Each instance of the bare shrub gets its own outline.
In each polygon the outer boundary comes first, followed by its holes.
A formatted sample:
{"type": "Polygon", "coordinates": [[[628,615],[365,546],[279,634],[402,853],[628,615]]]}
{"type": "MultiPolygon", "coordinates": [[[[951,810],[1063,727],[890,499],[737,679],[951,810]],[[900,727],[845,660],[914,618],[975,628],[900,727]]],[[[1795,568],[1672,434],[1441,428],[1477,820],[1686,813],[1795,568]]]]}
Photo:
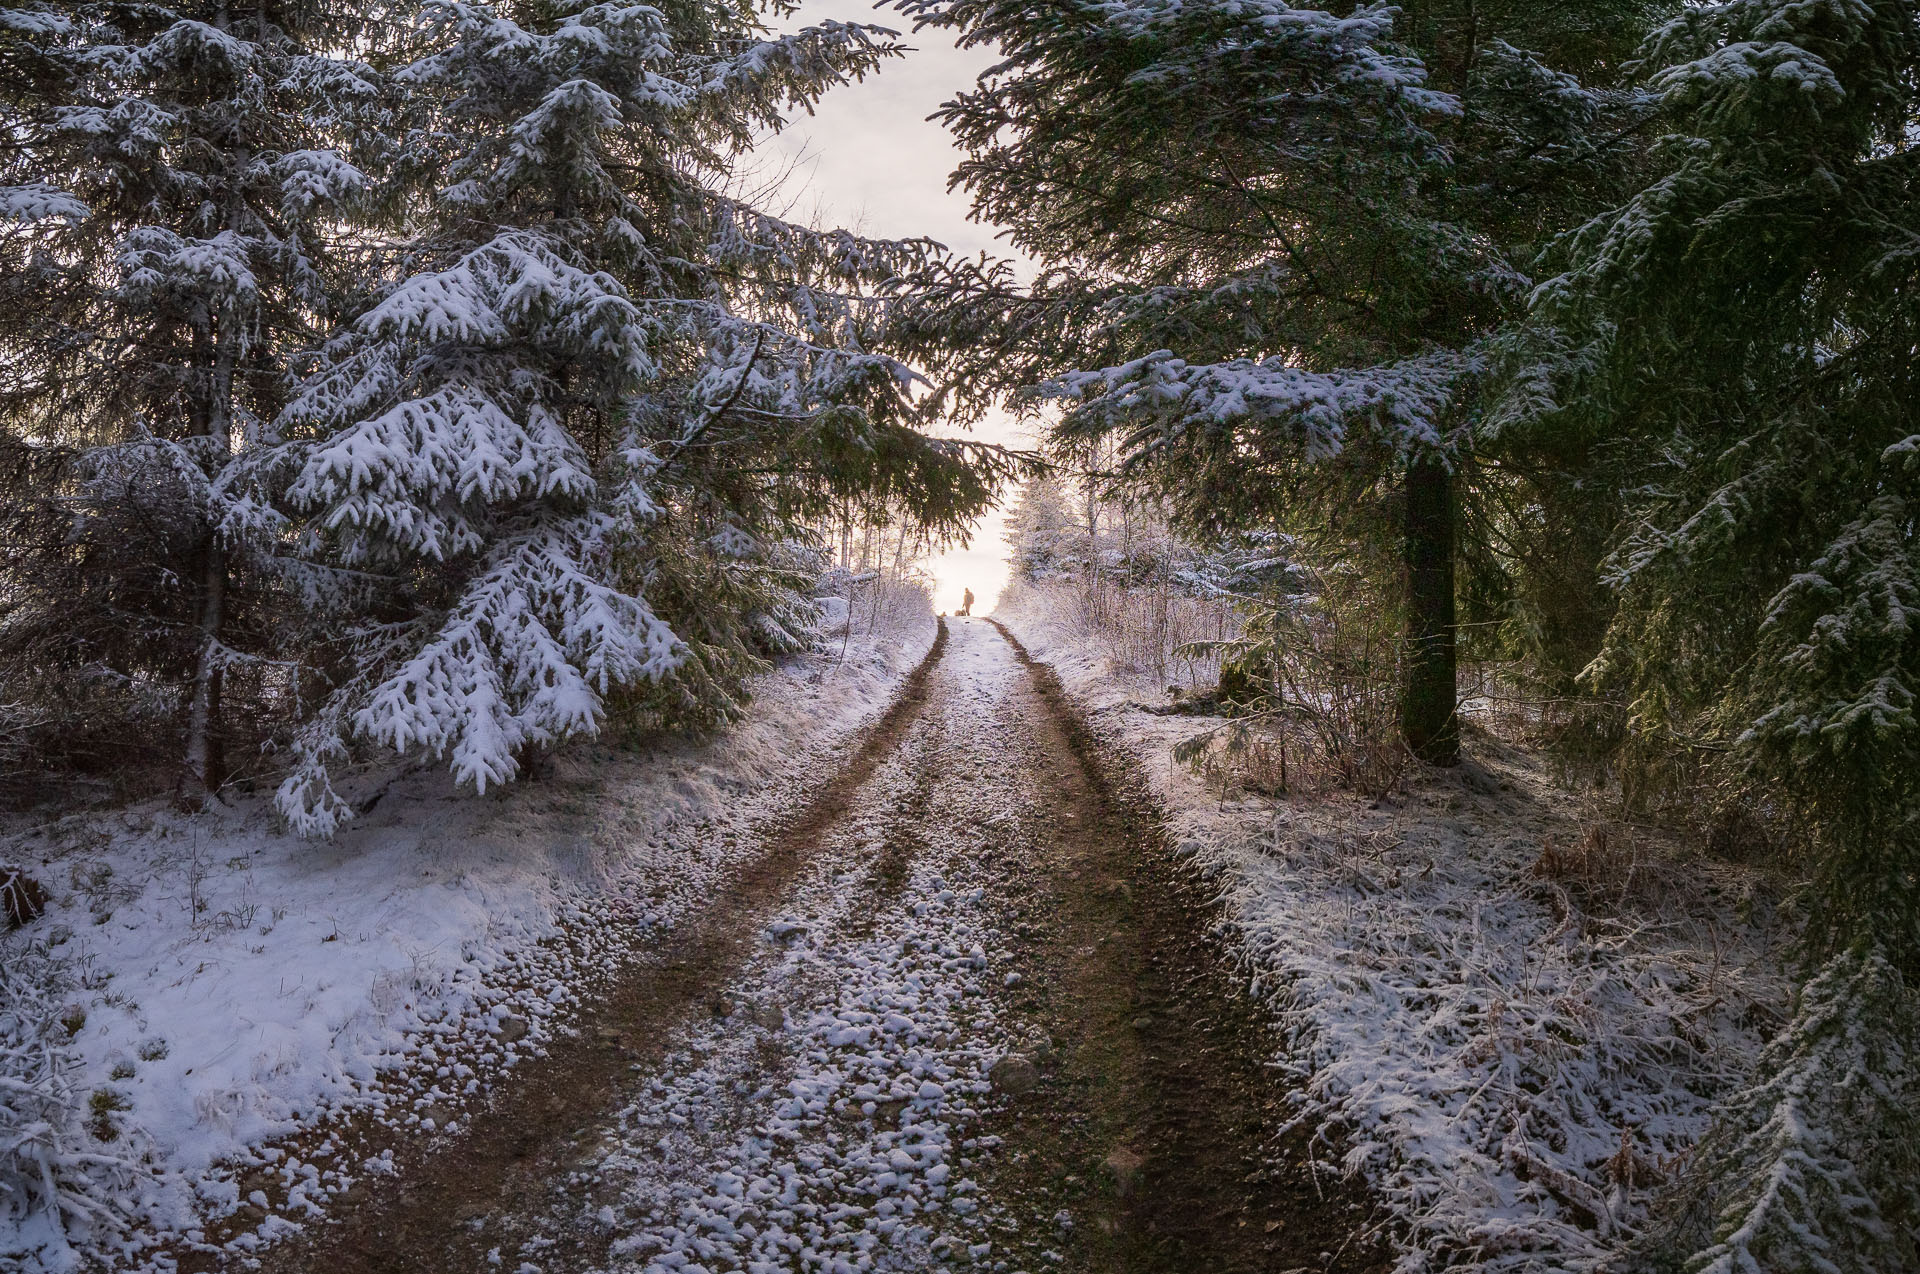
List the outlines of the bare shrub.
{"type": "Polygon", "coordinates": [[[1308,591],[1260,600],[1240,637],[1194,645],[1221,661],[1219,701],[1238,717],[1230,724],[1182,745],[1182,759],[1207,763],[1243,787],[1279,795],[1341,788],[1376,797],[1396,787],[1409,759],[1399,733],[1398,698],[1401,675],[1401,639],[1396,615],[1379,605],[1357,573],[1337,567],[1302,570],[1308,591]]]}
{"type": "Polygon", "coordinates": [[[1188,687],[1211,682],[1219,676],[1220,659],[1211,646],[1237,632],[1240,625],[1229,598],[1197,598],[1161,573],[1141,584],[1129,584],[1115,571],[1078,581],[1071,590],[1072,618],[1082,630],[1092,635],[1101,651],[1118,670],[1188,687]]]}
{"type": "Polygon", "coordinates": [[[1213,681],[1219,674],[1219,659],[1204,645],[1238,635],[1241,621],[1237,605],[1247,591],[1247,581],[1286,564],[1284,556],[1265,543],[1236,548],[1198,545],[1174,533],[1161,504],[1122,489],[1108,488],[1091,471],[1072,478],[1029,481],[1008,518],[1006,538],[1018,588],[1033,586],[1046,593],[1055,614],[1077,631],[1115,670],[1182,691],[1213,681]]]}
{"type": "Polygon", "coordinates": [[[48,900],[45,888],[18,867],[0,864],[0,933],[21,927],[38,918],[44,911],[48,900]]]}
{"type": "MultiPolygon", "coordinates": [[[[1761,923],[1776,912],[1780,883],[1759,872],[1741,871],[1700,853],[1694,840],[1673,832],[1606,818],[1595,818],[1576,836],[1546,836],[1530,874],[1550,892],[1561,896],[1555,907],[1577,906],[1588,923],[1612,921],[1663,905],[1678,905],[1706,917],[1731,897],[1749,923],[1761,923]]],[[[1708,940],[1717,950],[1720,938],[1708,919],[1708,940]]]]}
{"type": "Polygon", "coordinates": [[[828,647],[843,653],[853,637],[883,637],[899,634],[925,621],[932,608],[932,585],[929,577],[909,563],[889,563],[865,569],[832,568],[819,580],[815,600],[821,614],[815,632],[828,647]]]}

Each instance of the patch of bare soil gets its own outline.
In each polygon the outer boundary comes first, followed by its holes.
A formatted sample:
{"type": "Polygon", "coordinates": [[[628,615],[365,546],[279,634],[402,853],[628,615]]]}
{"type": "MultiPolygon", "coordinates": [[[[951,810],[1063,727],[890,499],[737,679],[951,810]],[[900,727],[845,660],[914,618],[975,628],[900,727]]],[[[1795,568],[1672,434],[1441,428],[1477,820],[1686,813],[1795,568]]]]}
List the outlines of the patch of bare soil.
{"type": "MultiPolygon", "coordinates": [[[[618,1104],[631,1071],[658,1061],[677,1025],[694,1013],[711,1012],[718,992],[748,959],[765,919],[876,768],[895,751],[929,699],[929,682],[947,646],[944,620],[933,646],[845,765],[714,899],[577,1021],[578,1035],[554,1041],[545,1056],[524,1061],[457,1134],[394,1145],[391,1131],[371,1124],[355,1130],[364,1156],[391,1144],[398,1173],[391,1181],[376,1184],[307,1235],[269,1250],[260,1267],[270,1271],[322,1271],[333,1274],[487,1269],[486,1247],[472,1221],[544,1193],[552,1179],[561,1178],[618,1104]]],[[[182,1274],[222,1268],[220,1253],[204,1250],[180,1254],[182,1274]]],[[[227,1237],[214,1231],[207,1236],[211,1247],[227,1237]]]]}
{"type": "Polygon", "coordinates": [[[1285,1089],[1266,1064],[1283,1050],[1268,1020],[1241,990],[1215,929],[1216,902],[1172,853],[1153,796],[1126,760],[1098,742],[1054,675],[996,623],[1029,673],[1037,788],[1052,795],[1037,842],[1020,850],[1031,862],[1019,920],[1025,995],[1017,999],[1041,1083],[1010,1101],[991,1129],[1006,1140],[985,1192],[1003,1201],[1004,1243],[1036,1267],[1095,1272],[1375,1271],[1387,1266],[1363,1189],[1313,1175],[1302,1131],[1277,1141],[1271,1131],[1288,1123],[1285,1089]]]}

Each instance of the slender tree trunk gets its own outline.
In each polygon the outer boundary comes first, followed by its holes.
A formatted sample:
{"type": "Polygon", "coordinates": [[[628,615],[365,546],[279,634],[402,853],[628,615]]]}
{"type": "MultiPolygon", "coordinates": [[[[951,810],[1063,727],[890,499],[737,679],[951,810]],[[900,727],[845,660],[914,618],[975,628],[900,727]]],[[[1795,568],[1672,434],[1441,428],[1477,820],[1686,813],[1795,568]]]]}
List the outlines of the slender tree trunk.
{"type": "Polygon", "coordinates": [[[216,719],[222,671],[219,638],[224,619],[227,568],[225,554],[216,537],[209,544],[203,582],[203,594],[200,619],[201,645],[189,706],[187,743],[184,761],[183,798],[196,805],[204,801],[220,781],[214,769],[214,735],[219,726],[216,719]]]}
{"type": "MultiPolygon", "coordinates": [[[[217,735],[223,665],[220,637],[224,624],[229,568],[217,527],[208,529],[199,623],[201,642],[188,709],[188,726],[181,787],[182,802],[197,808],[209,798],[222,779],[217,772],[217,735]]],[[[231,450],[231,401],[235,356],[233,338],[226,332],[215,333],[215,354],[204,432],[225,450],[231,450]]]]}
{"type": "Polygon", "coordinates": [[[1455,510],[1452,473],[1438,457],[1415,458],[1408,470],[1406,490],[1405,556],[1408,578],[1408,669],[1401,713],[1402,735],[1415,756],[1434,765],[1454,765],[1460,760],[1456,689],[1456,622],[1454,578],[1455,510]]]}

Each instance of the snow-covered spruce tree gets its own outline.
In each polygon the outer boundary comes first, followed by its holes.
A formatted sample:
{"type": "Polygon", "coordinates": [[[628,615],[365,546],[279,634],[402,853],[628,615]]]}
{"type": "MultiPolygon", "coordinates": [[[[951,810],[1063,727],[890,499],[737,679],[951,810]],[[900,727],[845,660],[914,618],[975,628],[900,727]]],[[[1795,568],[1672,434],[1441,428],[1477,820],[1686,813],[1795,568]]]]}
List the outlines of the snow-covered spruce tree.
{"type": "Polygon", "coordinates": [[[513,778],[540,747],[599,728],[610,703],[674,719],[725,712],[754,657],[794,646],[803,599],[787,558],[809,521],[851,494],[897,496],[940,533],[955,532],[990,500],[998,455],[927,438],[910,428],[909,370],[866,349],[867,292],[924,260],[930,244],[881,244],[789,226],[727,194],[730,166],[755,136],[836,83],[868,73],[893,47],[874,29],[833,23],[780,38],[766,36],[751,5],[430,4],[424,9],[414,58],[397,76],[411,92],[407,171],[419,194],[388,289],[326,349],[326,361],[279,417],[286,435],[306,442],[289,498],[342,563],[392,581],[329,666],[330,692],[279,795],[294,827],[323,834],[349,814],[328,773],[355,738],[447,758],[457,778],[482,790],[513,778]]]}
{"type": "Polygon", "coordinates": [[[1913,1269],[1920,1254],[1920,999],[1882,953],[1864,944],[1836,955],[1803,990],[1793,1020],[1763,1052],[1752,1080],[1721,1103],[1713,1129],[1692,1154],[1686,1174],[1666,1214],[1611,1268],[1711,1274],[1800,1271],[1890,1274],[1913,1269]]]}
{"type": "Polygon", "coordinates": [[[365,184],[346,154],[362,134],[353,116],[376,92],[369,68],[326,52],[348,43],[343,11],[304,4],[220,4],[44,3],[0,13],[7,143],[0,151],[0,475],[6,494],[0,510],[0,664],[8,683],[48,704],[55,727],[42,752],[55,755],[79,732],[112,737],[94,763],[119,768],[129,757],[128,729],[173,752],[184,796],[197,801],[222,781],[223,706],[241,700],[251,732],[289,718],[289,620],[328,574],[281,555],[283,521],[273,510],[270,422],[286,399],[288,360],[328,318],[338,268],[326,226],[365,184]]]}
{"type": "Polygon", "coordinates": [[[1076,523],[1059,479],[1051,475],[1034,478],[1023,484],[1016,502],[1008,513],[1003,538],[1008,547],[1013,577],[1027,583],[1043,582],[1078,568],[1085,550],[1080,541],[1087,538],[1076,523]]]}
{"type": "Polygon", "coordinates": [[[1635,492],[1609,571],[1620,608],[1590,682],[1626,698],[1640,751],[1628,759],[1644,771],[1676,754],[1709,757],[1721,778],[1745,775],[1748,805],[1788,814],[1779,828],[1817,885],[1811,950],[1822,957],[1863,935],[1878,941],[1911,980],[1920,970],[1920,727],[1912,698],[1920,672],[1920,544],[1913,530],[1920,511],[1920,391],[1912,352],[1920,342],[1920,205],[1912,140],[1920,112],[1920,17],[1907,2],[1746,0],[1687,9],[1649,44],[1647,71],[1672,113],[1668,174],[1569,239],[1567,271],[1541,288],[1540,310],[1568,352],[1568,369],[1541,416],[1552,428],[1588,431],[1622,460],[1595,477],[1635,492]]]}
{"type": "Polygon", "coordinates": [[[1567,240],[1566,271],[1541,289],[1538,306],[1564,361],[1529,404],[1538,427],[1591,437],[1601,458],[1591,480],[1628,493],[1622,533],[1607,567],[1619,604],[1588,684],[1625,704],[1629,729],[1624,770],[1654,791],[1715,780],[1748,822],[1760,821],[1807,889],[1806,957],[1826,970],[1806,989],[1802,1011],[1770,1049],[1754,1088],[1731,1101],[1694,1174],[1685,1224],[1646,1261],[1715,1270],[1887,1270],[1920,1264],[1912,1141],[1914,989],[1920,979],[1920,727],[1913,694],[1920,672],[1920,538],[1920,392],[1913,353],[1920,344],[1920,199],[1913,141],[1920,118],[1920,12],[1903,0],[1739,0],[1689,7],[1649,41],[1644,68],[1668,108],[1665,175],[1567,240]]]}
{"type": "Polygon", "coordinates": [[[952,269],[925,288],[924,338],[960,351],[944,364],[963,391],[1020,389],[1067,403],[1061,437],[1120,436],[1130,473],[1159,483],[1192,528],[1208,536],[1261,526],[1336,524],[1408,619],[1402,730],[1416,753],[1442,763],[1455,758],[1456,547],[1495,551],[1493,537],[1461,537],[1485,520],[1485,488],[1523,481],[1474,447],[1490,344],[1524,314],[1532,252],[1555,231],[1604,206],[1638,145],[1630,133],[1638,99],[1604,86],[1642,30],[1648,3],[1363,5],[1336,14],[1267,0],[1080,0],[1040,6],[1001,0],[899,0],[914,19],[1005,50],[1006,61],[942,114],[968,155],[955,177],[974,192],[976,210],[1048,269],[1027,296],[989,268],[952,269]]]}

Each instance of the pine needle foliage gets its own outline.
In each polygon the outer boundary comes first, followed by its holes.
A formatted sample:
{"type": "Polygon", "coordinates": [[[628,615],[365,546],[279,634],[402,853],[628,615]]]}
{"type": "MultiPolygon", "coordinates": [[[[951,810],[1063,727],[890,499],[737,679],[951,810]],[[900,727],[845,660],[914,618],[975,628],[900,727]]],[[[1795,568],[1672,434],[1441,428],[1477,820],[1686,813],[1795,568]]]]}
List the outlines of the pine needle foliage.
{"type": "Polygon", "coordinates": [[[0,466],[6,492],[0,543],[0,662],[10,684],[33,685],[52,703],[70,695],[101,721],[134,718],[171,748],[187,796],[197,798],[222,781],[223,695],[252,715],[271,717],[286,686],[284,660],[303,606],[341,582],[330,571],[285,552],[284,519],[274,508],[269,424],[286,399],[289,362],[329,322],[346,279],[332,223],[368,184],[356,161],[379,150],[366,110],[379,93],[377,72],[350,55],[350,14],[316,5],[52,3],[0,12],[7,145],[0,157],[0,466]]]}
{"type": "Polygon", "coordinates": [[[1406,615],[1404,727],[1420,753],[1452,758],[1458,556],[1492,564],[1481,579],[1527,570],[1518,535],[1461,540],[1531,498],[1536,480],[1558,481],[1565,457],[1549,455],[1512,469],[1501,449],[1482,446],[1488,373],[1526,311],[1532,258],[1546,241],[1622,196],[1641,153],[1645,96],[1624,83],[1622,65],[1656,5],[1361,4],[1341,14],[1275,2],[1018,4],[1002,0],[904,0],[915,20],[1003,50],[1006,60],[940,113],[967,154],[954,179],[973,193],[975,211],[1043,265],[1041,278],[1022,294],[988,264],[952,267],[923,286],[922,339],[962,349],[942,365],[956,385],[1062,404],[1061,443],[1118,440],[1126,473],[1165,494],[1188,529],[1208,538],[1238,530],[1334,526],[1350,540],[1403,546],[1402,563],[1374,582],[1381,604],[1406,615]]]}
{"type": "Polygon", "coordinates": [[[1604,568],[1619,606],[1587,684],[1626,705],[1628,776],[1651,794],[1707,778],[1731,785],[1739,802],[1765,814],[1813,892],[1809,953],[1815,962],[1861,938],[1876,942],[1911,980],[1920,970],[1920,724],[1913,705],[1920,646],[1915,626],[1920,386],[1915,383],[1920,217],[1913,144],[1920,77],[1920,21],[1912,4],[1858,0],[1812,3],[1745,0],[1688,8],[1650,38],[1643,65],[1666,113],[1665,173],[1634,197],[1566,238],[1563,273],[1542,286],[1536,307],[1562,362],[1539,423],[1592,441],[1595,483],[1623,492],[1622,531],[1604,568]]]}
{"type": "Polygon", "coordinates": [[[0,153],[1,467],[8,481],[0,562],[0,665],[44,699],[80,690],[92,721],[156,723],[196,799],[221,785],[220,747],[237,716],[286,773],[279,804],[293,828],[323,835],[352,813],[333,776],[369,748],[436,756],[476,790],[512,780],[549,745],[602,728],[611,704],[657,725],[722,721],[738,711],[747,677],[802,641],[809,617],[802,567],[813,529],[843,507],[896,507],[931,539],[960,535],[1018,461],[1005,451],[922,434],[912,367],[878,350],[892,283],[938,253],[928,241],[882,242],[785,222],[743,198],[736,175],[743,151],[834,85],[866,75],[901,47],[880,28],[831,22],[776,36],[760,3],[699,0],[656,6],[554,1],[347,6],[318,0],[276,7],[48,3],[0,13],[9,148],[0,153]]]}
{"type": "Polygon", "coordinates": [[[282,806],[296,826],[325,832],[343,813],[327,773],[353,736],[449,758],[455,776],[481,790],[514,778],[538,748],[599,728],[608,698],[686,723],[726,719],[761,655],[792,650],[802,600],[784,547],[830,506],[854,493],[897,495],[941,534],[956,533],[991,497],[997,454],[930,440],[910,427],[912,370],[867,348],[868,294],[925,257],[930,244],[873,242],[781,223],[730,195],[725,178],[735,153],[834,84],[864,75],[894,49],[871,29],[835,24],[765,37],[751,8],[427,5],[419,55],[398,73],[414,115],[407,148],[433,212],[412,226],[404,265],[377,303],[332,343],[280,420],[302,459],[290,496],[347,563],[407,580],[409,618],[365,624],[352,635],[353,669],[297,744],[303,762],[282,787],[282,806]],[[678,629],[655,608],[655,589],[680,612],[678,629]]]}
{"type": "Polygon", "coordinates": [[[1816,1274],[1890,1274],[1911,1268],[1920,1251],[1920,1005],[1894,965],[1878,950],[1859,946],[1836,955],[1803,989],[1793,1021],[1763,1053],[1751,1080],[1721,1104],[1714,1130],[1692,1155],[1685,1180],[1667,1220],[1642,1236],[1621,1268],[1708,1274],[1759,1274],[1780,1270],[1816,1274]]]}

